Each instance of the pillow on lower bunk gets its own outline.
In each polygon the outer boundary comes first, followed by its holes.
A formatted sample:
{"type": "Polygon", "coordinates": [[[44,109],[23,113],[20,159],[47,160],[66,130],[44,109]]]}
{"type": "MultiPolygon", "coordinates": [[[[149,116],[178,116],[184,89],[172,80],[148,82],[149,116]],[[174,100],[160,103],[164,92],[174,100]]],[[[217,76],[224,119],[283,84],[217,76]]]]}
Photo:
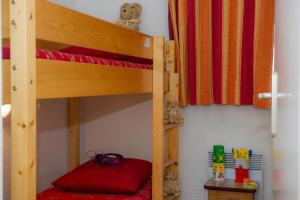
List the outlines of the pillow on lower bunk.
{"type": "Polygon", "coordinates": [[[136,159],[126,158],[123,164],[114,166],[108,166],[98,165],[95,160],[89,161],[70,172],[53,182],[54,186],[68,192],[91,193],[97,193],[124,194],[128,194],[137,192],[140,187],[148,180],[151,175],[152,171],[152,164],[147,161],[136,159]]]}

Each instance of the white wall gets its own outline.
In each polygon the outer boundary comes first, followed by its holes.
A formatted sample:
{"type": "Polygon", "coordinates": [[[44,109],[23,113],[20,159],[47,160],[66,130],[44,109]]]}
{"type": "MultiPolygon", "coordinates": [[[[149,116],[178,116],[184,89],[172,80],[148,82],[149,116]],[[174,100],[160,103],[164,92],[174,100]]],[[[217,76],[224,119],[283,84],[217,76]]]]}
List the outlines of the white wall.
{"type": "Polygon", "coordinates": [[[103,19],[115,23],[119,18],[119,11],[121,3],[130,2],[138,2],[143,5],[143,9],[141,17],[142,23],[140,27],[141,31],[151,35],[163,35],[168,36],[168,25],[167,0],[83,0],[67,0],[69,1],[61,0],[51,0],[52,2],[56,2],[67,7],[72,8],[81,12],[103,19]]]}
{"type": "MultiPolygon", "coordinates": [[[[271,180],[271,140],[268,133],[269,121],[269,112],[254,109],[250,107],[214,106],[205,107],[197,106],[184,109],[186,123],[182,129],[180,149],[182,194],[182,200],[206,200],[207,193],[202,189],[207,177],[207,152],[211,149],[213,144],[224,144],[228,150],[233,146],[250,147],[255,151],[265,153],[265,200],[272,199],[271,180]]],[[[81,118],[83,123],[81,129],[81,158],[84,162],[87,150],[99,150],[107,152],[120,152],[127,156],[132,156],[151,160],[151,102],[148,95],[129,95],[127,96],[86,98],[82,99],[81,118]]],[[[38,115],[38,184],[38,191],[51,187],[50,183],[67,170],[67,155],[66,104],[65,100],[40,101],[40,107],[38,115]]],[[[140,0],[144,7],[142,19],[141,31],[153,35],[168,35],[167,16],[167,0],[140,0]]],[[[61,4],[113,22],[117,20],[119,7],[124,0],[68,0],[55,0],[61,4]]],[[[9,152],[9,121],[5,120],[5,127],[5,182],[6,200],[8,200],[9,152]]]]}
{"type": "Polygon", "coordinates": [[[81,158],[83,162],[87,159],[86,154],[89,150],[93,150],[103,152],[114,152],[121,153],[125,155],[148,160],[151,161],[152,157],[151,147],[152,145],[152,102],[148,100],[152,97],[149,95],[129,95],[127,96],[86,98],[81,101],[82,105],[81,112],[81,120],[83,123],[81,127],[81,158]]]}
{"type": "MultiPolygon", "coordinates": [[[[39,107],[37,115],[38,121],[38,156],[38,190],[44,189],[50,186],[51,181],[57,178],[61,175],[66,172],[67,168],[67,161],[68,157],[67,146],[67,137],[66,104],[66,100],[50,100],[48,101],[39,101],[39,107]]],[[[4,160],[4,199],[9,200],[10,194],[10,134],[10,121],[9,117],[4,119],[4,153],[5,151],[4,160]]]]}
{"type": "Polygon", "coordinates": [[[184,113],[186,118],[186,122],[182,129],[180,155],[181,173],[181,177],[183,188],[182,200],[188,200],[207,199],[207,192],[204,190],[203,185],[207,178],[208,161],[208,151],[212,151],[213,144],[221,144],[225,145],[225,150],[230,152],[233,147],[241,147],[253,149],[256,152],[262,152],[264,156],[264,200],[272,200],[272,147],[270,133],[270,112],[268,111],[255,109],[249,106],[240,107],[228,106],[196,106],[184,109],[184,113]]]}

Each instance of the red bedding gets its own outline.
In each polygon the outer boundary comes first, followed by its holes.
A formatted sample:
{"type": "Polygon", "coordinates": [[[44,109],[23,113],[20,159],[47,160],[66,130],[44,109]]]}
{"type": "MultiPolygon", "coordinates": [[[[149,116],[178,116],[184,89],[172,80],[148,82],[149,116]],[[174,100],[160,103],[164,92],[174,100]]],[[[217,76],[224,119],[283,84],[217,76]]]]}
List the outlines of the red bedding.
{"type": "MultiPolygon", "coordinates": [[[[72,53],[67,53],[62,51],[58,51],[38,50],[35,56],[39,59],[46,59],[64,61],[71,62],[86,63],[93,64],[97,64],[109,66],[122,67],[129,68],[148,69],[152,69],[152,65],[147,63],[143,63],[128,61],[126,61],[115,59],[115,55],[113,58],[108,52],[107,56],[99,57],[95,57],[94,53],[89,55],[83,54],[82,55],[83,51],[79,48],[76,54],[76,47],[75,50],[73,49],[72,53]]],[[[9,47],[4,47],[3,50],[3,59],[10,59],[10,51],[9,47]]],[[[85,51],[88,52],[90,51],[85,51]]]]}
{"type": "Polygon", "coordinates": [[[139,200],[151,200],[152,196],[152,192],[151,181],[150,179],[137,193],[130,195],[122,195],[102,194],[85,194],[73,193],[65,192],[56,188],[53,188],[45,191],[37,195],[37,200],[88,200],[139,200]]]}

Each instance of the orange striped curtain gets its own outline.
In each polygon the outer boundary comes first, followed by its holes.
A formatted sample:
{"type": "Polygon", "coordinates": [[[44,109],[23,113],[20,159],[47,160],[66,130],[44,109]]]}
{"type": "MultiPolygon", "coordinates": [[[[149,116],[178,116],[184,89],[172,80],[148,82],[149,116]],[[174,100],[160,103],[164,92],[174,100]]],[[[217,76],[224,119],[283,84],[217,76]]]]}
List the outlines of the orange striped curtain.
{"type": "Polygon", "coordinates": [[[275,4],[274,0],[169,0],[169,11],[170,36],[175,42],[176,46],[177,70],[180,75],[180,101],[183,106],[190,104],[195,105],[195,104],[208,105],[213,103],[220,104],[243,105],[253,105],[259,108],[267,108],[271,105],[269,100],[261,100],[256,97],[259,92],[271,91],[271,77],[273,57],[274,35],[274,14],[275,4]]]}

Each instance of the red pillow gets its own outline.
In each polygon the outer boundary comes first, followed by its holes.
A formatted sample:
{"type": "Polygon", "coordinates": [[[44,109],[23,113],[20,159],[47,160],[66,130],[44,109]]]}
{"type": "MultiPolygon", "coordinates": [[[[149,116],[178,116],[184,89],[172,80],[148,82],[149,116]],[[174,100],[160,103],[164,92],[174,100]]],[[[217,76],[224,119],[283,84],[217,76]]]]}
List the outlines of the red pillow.
{"type": "Polygon", "coordinates": [[[93,160],[86,163],[82,165],[53,182],[54,186],[68,192],[91,193],[100,193],[123,194],[128,194],[137,192],[140,187],[146,182],[151,175],[152,171],[152,166],[150,162],[142,160],[136,159],[125,159],[123,164],[114,166],[105,166],[99,165],[93,160]]]}

